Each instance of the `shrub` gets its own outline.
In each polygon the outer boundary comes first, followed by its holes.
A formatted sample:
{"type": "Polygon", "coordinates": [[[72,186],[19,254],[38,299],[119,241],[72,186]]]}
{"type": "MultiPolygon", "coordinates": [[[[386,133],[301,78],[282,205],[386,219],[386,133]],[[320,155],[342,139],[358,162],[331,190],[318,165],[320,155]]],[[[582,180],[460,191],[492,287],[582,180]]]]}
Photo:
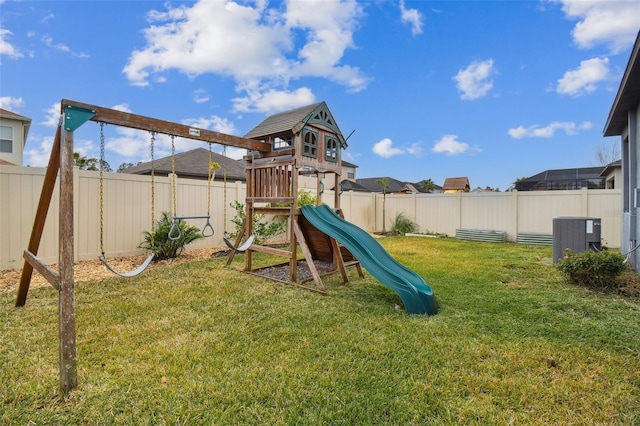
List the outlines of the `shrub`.
{"type": "Polygon", "coordinates": [[[316,205],[317,201],[317,196],[312,195],[310,191],[307,191],[301,188],[298,192],[297,203],[299,208],[305,205],[316,205]]]}
{"type": "MultiPolygon", "coordinates": [[[[253,235],[256,237],[254,241],[258,244],[264,243],[266,241],[270,238],[284,232],[285,228],[286,222],[274,220],[274,221],[265,221],[265,215],[259,214],[254,214],[253,221],[253,235]]],[[[244,205],[245,204],[235,201],[231,205],[236,211],[236,215],[232,220],[236,228],[234,232],[229,234],[232,239],[236,238],[241,229],[244,224],[246,215],[244,205]]]]}
{"type": "Polygon", "coordinates": [[[407,233],[413,233],[417,228],[417,224],[414,222],[403,213],[396,214],[396,216],[392,224],[391,229],[392,233],[397,234],[403,235],[407,233]]]}
{"type": "Polygon", "coordinates": [[[572,250],[566,249],[565,256],[556,266],[568,279],[572,283],[592,288],[604,289],[609,288],[617,288],[618,284],[618,278],[625,266],[624,257],[617,253],[607,250],[596,252],[590,250],[576,254],[572,250]]]}
{"type": "MultiPolygon", "coordinates": [[[[199,229],[193,226],[188,225],[184,220],[179,219],[177,225],[180,230],[180,237],[174,241],[169,238],[169,233],[173,225],[173,216],[168,212],[162,212],[161,218],[155,222],[153,233],[147,231],[143,232],[145,240],[138,247],[154,252],[154,261],[164,260],[177,257],[183,251],[185,246],[194,241],[203,237],[199,229]]],[[[171,234],[176,235],[175,231],[171,234]]]]}

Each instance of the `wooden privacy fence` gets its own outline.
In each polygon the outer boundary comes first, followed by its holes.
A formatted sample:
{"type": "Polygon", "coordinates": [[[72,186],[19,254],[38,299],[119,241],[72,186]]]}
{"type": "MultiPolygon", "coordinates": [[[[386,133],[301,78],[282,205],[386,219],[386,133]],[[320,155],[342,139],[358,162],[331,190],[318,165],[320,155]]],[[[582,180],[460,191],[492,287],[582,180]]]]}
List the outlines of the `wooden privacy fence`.
{"type": "MultiPolygon", "coordinates": [[[[598,217],[602,219],[602,243],[613,248],[620,247],[622,217],[621,190],[582,190],[567,191],[436,194],[390,194],[386,196],[385,227],[388,231],[396,214],[403,213],[417,224],[420,232],[438,232],[454,237],[458,228],[505,232],[507,241],[515,242],[520,234],[552,234],[552,218],[561,216],[598,217]]],[[[137,247],[143,241],[143,232],[150,229],[151,220],[150,197],[151,186],[150,177],[120,173],[107,173],[104,179],[104,223],[105,249],[107,256],[121,256],[145,253],[137,247]]],[[[46,169],[1,165],[0,170],[0,270],[22,267],[24,250],[27,246],[46,169]]],[[[99,233],[99,172],[76,170],[74,174],[74,254],[75,260],[97,259],[100,254],[99,233]]],[[[224,211],[226,205],[227,231],[235,231],[235,226],[231,221],[237,213],[230,205],[235,201],[245,204],[246,187],[243,182],[227,182],[225,203],[225,184],[213,181],[211,191],[211,223],[215,231],[214,235],[191,244],[188,248],[223,247],[224,211]]],[[[342,194],[340,203],[346,220],[370,232],[383,230],[383,195],[350,191],[342,194]]],[[[177,178],[177,215],[197,215],[207,213],[207,180],[177,178]]],[[[58,262],[58,188],[57,184],[47,219],[38,255],[43,262],[51,264],[58,262]]],[[[164,211],[172,211],[170,178],[155,176],[156,219],[164,211]]],[[[316,180],[300,181],[300,188],[316,193],[316,180]]],[[[326,191],[322,196],[323,201],[332,206],[334,192],[326,191]]],[[[201,229],[205,220],[193,220],[191,224],[201,229]]]]}

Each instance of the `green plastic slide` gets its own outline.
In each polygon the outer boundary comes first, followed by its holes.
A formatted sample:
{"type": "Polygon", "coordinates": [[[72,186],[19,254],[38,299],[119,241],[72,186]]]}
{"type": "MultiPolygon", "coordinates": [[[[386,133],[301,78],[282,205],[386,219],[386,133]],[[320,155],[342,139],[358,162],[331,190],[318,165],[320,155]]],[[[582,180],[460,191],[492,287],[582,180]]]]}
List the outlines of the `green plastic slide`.
{"type": "Polygon", "coordinates": [[[423,278],[397,261],[367,232],[355,225],[343,219],[325,204],[317,207],[309,205],[301,207],[302,213],[307,220],[319,230],[337,241],[348,249],[368,272],[386,286],[399,295],[408,313],[434,315],[438,313],[438,305],[432,290],[423,278]]]}

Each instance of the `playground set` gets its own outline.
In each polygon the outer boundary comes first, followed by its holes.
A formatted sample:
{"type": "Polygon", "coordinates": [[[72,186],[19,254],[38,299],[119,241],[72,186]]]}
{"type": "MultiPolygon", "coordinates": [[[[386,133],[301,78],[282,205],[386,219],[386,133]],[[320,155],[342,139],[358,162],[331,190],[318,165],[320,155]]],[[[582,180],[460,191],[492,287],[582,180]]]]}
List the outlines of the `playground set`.
{"type": "MultiPolygon", "coordinates": [[[[262,268],[252,268],[252,252],[261,252],[285,258],[284,262],[274,266],[288,266],[289,277],[286,283],[326,294],[321,275],[315,265],[315,261],[331,262],[330,273],[340,273],[343,280],[348,282],[347,267],[355,267],[362,278],[361,264],[376,278],[399,295],[408,313],[434,315],[439,310],[431,288],[419,275],[394,260],[374,238],[365,231],[343,219],[340,213],[340,177],[342,172],[341,151],[348,145],[325,102],[270,116],[243,137],[235,136],[83,103],[62,99],[61,104],[61,118],[55,137],[28,246],[23,255],[25,261],[19,285],[16,306],[25,305],[33,270],[39,272],[59,293],[59,341],[60,389],[64,395],[77,386],[73,227],[73,149],[74,131],[88,121],[100,122],[101,164],[104,164],[104,123],[151,132],[151,158],[153,163],[155,134],[171,135],[172,144],[175,137],[198,140],[209,144],[209,153],[212,143],[246,149],[246,181],[245,222],[233,243],[225,236],[224,240],[231,250],[227,262],[229,266],[238,253],[244,253],[244,271],[256,274],[262,268]],[[59,214],[59,269],[55,271],[36,257],[58,174],[60,179],[59,214]],[[284,249],[256,243],[253,235],[255,214],[274,215],[287,218],[289,242],[284,249]],[[297,206],[298,178],[302,175],[317,176],[317,206],[297,206]],[[334,176],[334,210],[322,204],[323,178],[328,174],[334,176]],[[297,279],[298,262],[307,262],[315,287],[297,279]],[[305,258],[298,260],[298,247],[305,258]]],[[[100,228],[101,252],[100,259],[109,270],[123,277],[130,277],[141,273],[153,259],[153,253],[133,272],[119,272],[110,267],[104,252],[101,208],[100,228]]],[[[173,193],[174,221],[196,218],[208,220],[202,234],[211,235],[209,200],[206,215],[178,216],[173,193]]],[[[151,221],[153,230],[154,216],[154,174],[151,170],[151,221]]],[[[209,185],[215,171],[210,160],[209,185]]],[[[102,175],[100,171],[100,202],[102,207],[102,175]]],[[[177,238],[173,227],[169,238],[177,238]]]]}

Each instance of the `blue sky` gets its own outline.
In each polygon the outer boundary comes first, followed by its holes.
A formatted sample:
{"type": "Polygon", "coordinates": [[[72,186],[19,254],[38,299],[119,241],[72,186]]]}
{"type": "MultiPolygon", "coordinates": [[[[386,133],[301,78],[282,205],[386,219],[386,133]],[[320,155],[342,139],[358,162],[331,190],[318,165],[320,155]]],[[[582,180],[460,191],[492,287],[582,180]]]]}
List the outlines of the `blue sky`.
{"type": "MultiPolygon", "coordinates": [[[[0,107],[33,119],[25,151],[25,165],[45,166],[48,158],[63,98],[242,136],[270,114],[325,100],[345,136],[354,131],[342,158],[359,166],[358,178],[388,176],[411,183],[430,178],[441,186],[446,177],[468,176],[472,187],[508,188],[515,180],[549,169],[597,166],[597,151],[612,152],[618,138],[602,138],[602,130],[640,27],[640,1],[299,1],[56,1],[0,1],[0,107]]],[[[106,158],[114,170],[122,163],[149,160],[149,134],[107,125],[106,158]]],[[[75,149],[92,158],[99,155],[99,126],[91,121],[76,131],[75,149]]],[[[156,156],[170,154],[170,139],[158,136],[156,156]]],[[[178,152],[203,145],[197,142],[177,141],[178,152]]],[[[227,149],[226,154],[238,158],[238,149],[227,149]]]]}

